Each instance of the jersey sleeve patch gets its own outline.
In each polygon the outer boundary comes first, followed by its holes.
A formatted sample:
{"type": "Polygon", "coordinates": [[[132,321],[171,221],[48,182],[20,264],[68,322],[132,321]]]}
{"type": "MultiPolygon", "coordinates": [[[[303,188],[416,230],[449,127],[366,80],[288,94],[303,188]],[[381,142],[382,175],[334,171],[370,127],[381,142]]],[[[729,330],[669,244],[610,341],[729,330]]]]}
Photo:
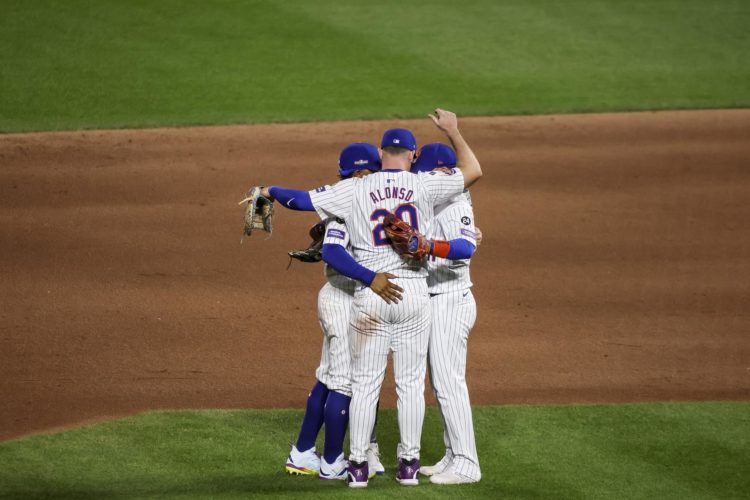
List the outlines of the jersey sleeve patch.
{"type": "Polygon", "coordinates": [[[476,234],[475,232],[465,228],[461,228],[460,231],[461,234],[465,236],[469,237],[473,239],[476,239],[476,234]]]}
{"type": "Polygon", "coordinates": [[[345,239],[345,233],[342,231],[338,229],[329,229],[327,232],[327,237],[332,238],[345,239]]]}
{"type": "Polygon", "coordinates": [[[326,186],[321,186],[315,189],[316,194],[317,193],[320,193],[326,191],[326,186]]]}

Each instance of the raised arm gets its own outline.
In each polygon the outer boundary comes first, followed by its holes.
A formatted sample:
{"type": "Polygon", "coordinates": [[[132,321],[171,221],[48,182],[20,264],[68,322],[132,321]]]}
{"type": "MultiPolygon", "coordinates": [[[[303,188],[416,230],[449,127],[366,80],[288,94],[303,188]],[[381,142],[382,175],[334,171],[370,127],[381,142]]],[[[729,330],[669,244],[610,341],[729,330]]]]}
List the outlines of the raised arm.
{"type": "Polygon", "coordinates": [[[474,184],[482,175],[481,165],[466,141],[462,136],[458,128],[457,119],[455,113],[438,108],[433,114],[428,115],[433,121],[438,128],[444,132],[450,141],[456,153],[457,159],[457,167],[463,174],[465,187],[467,188],[474,184]]]}

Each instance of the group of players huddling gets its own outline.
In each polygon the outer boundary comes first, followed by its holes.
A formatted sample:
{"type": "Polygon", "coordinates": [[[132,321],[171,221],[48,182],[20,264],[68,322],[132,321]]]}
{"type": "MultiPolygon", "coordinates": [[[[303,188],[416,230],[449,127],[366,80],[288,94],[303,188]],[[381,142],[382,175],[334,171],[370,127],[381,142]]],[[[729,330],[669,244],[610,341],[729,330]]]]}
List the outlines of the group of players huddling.
{"type": "Polygon", "coordinates": [[[392,353],[397,396],[399,432],[397,481],[404,485],[417,485],[419,473],[437,484],[466,484],[481,480],[465,373],[468,335],[476,320],[476,305],[471,290],[469,264],[479,240],[468,190],[482,175],[480,164],[459,131],[455,114],[438,108],[430,117],[452,144],[428,144],[419,149],[411,131],[399,128],[385,131],[379,148],[367,143],[351,143],[340,152],[339,181],[307,192],[275,186],[262,189],[263,195],[290,209],[316,211],[325,226],[321,250],[327,281],[318,296],[318,315],[324,338],[321,360],[296,443],[292,446],[285,468],[291,474],[319,475],[321,479],[344,480],[352,488],[366,487],[370,478],[384,473],[375,432],[379,396],[386,369],[388,353],[392,353]],[[425,409],[424,386],[428,360],[431,381],[444,424],[445,456],[433,466],[420,466],[420,442],[425,409]],[[429,255],[420,259],[395,249],[383,228],[384,220],[391,213],[421,233],[429,246],[429,255]],[[322,425],[326,427],[322,457],[316,452],[315,443],[322,425]],[[342,450],[347,426],[350,432],[350,453],[347,461],[342,450]]]}

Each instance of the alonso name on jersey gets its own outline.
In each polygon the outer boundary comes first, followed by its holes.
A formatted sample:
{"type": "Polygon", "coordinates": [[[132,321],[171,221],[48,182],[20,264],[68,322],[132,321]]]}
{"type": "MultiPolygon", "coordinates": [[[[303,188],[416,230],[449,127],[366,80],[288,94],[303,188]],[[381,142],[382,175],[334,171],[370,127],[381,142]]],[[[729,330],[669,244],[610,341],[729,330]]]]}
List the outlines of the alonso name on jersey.
{"type": "Polygon", "coordinates": [[[414,194],[414,190],[403,187],[392,186],[392,187],[387,186],[382,189],[377,189],[369,193],[370,199],[376,204],[383,201],[393,199],[398,199],[407,202],[411,201],[414,194]]]}

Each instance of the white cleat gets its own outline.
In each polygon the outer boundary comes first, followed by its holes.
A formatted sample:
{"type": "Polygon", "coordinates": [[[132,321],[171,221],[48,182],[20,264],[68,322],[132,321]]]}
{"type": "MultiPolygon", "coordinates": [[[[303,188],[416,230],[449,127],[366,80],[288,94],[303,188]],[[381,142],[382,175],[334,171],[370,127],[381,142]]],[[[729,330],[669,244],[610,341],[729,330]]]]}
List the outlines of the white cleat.
{"type": "Polygon", "coordinates": [[[448,458],[445,455],[439,462],[434,465],[430,466],[425,466],[421,467],[420,472],[423,475],[428,476],[432,476],[446,471],[450,466],[452,461],[448,458]]]}
{"type": "Polygon", "coordinates": [[[444,485],[468,484],[477,482],[480,480],[470,478],[461,474],[456,473],[450,466],[448,469],[442,472],[431,475],[430,482],[435,484],[444,485]]]}
{"type": "Polygon", "coordinates": [[[377,475],[383,475],[385,471],[384,467],[380,461],[379,456],[379,447],[378,443],[370,443],[370,447],[366,450],[366,454],[369,470],[369,479],[377,475]]]}
{"type": "Polygon", "coordinates": [[[328,464],[324,457],[320,459],[320,468],[319,477],[323,480],[346,480],[347,476],[348,461],[344,459],[344,455],[342,452],[332,464],[328,464]]]}
{"type": "Polygon", "coordinates": [[[315,475],[319,473],[320,467],[320,459],[314,447],[301,453],[293,444],[286,464],[286,472],[293,475],[315,475]]]}

